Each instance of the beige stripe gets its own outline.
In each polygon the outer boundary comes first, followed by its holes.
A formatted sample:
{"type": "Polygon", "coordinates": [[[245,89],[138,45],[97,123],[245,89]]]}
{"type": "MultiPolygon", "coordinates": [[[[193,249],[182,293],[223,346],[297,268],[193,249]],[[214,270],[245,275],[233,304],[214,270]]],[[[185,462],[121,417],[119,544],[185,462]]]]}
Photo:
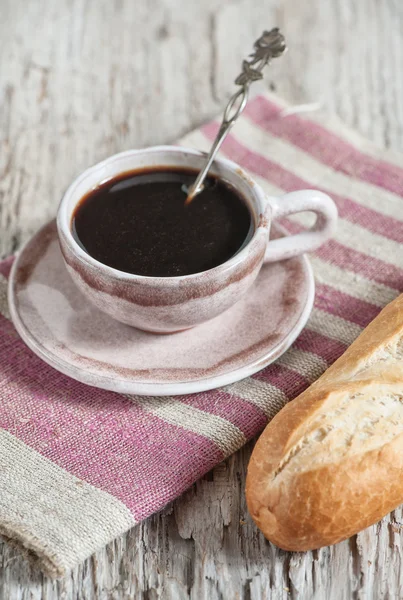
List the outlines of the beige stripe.
{"type": "Polygon", "coordinates": [[[8,319],[10,319],[10,314],[8,305],[7,294],[7,290],[8,284],[7,280],[4,276],[0,274],[0,314],[8,319]]]}
{"type": "Polygon", "coordinates": [[[297,372],[304,376],[312,384],[328,367],[326,361],[319,356],[313,353],[307,351],[303,351],[295,348],[290,348],[286,353],[278,358],[276,362],[297,372]]]}
{"type": "Polygon", "coordinates": [[[84,482],[70,474],[47,459],[4,430],[0,430],[0,533],[8,537],[36,555],[41,567],[53,576],[60,576],[117,536],[133,526],[135,522],[128,508],[115,497],[84,482]]]}
{"type": "Polygon", "coordinates": [[[310,318],[306,326],[307,329],[349,345],[358,337],[362,330],[360,326],[345,320],[340,317],[330,314],[319,309],[315,308],[312,313],[310,318]]]}
{"type": "Polygon", "coordinates": [[[250,121],[241,118],[234,131],[234,135],[246,148],[263,156],[281,166],[309,183],[309,187],[319,186],[331,195],[333,193],[351,198],[356,203],[372,209],[382,214],[403,221],[402,198],[377,186],[353,178],[335,170],[317,160],[307,153],[288,142],[269,134],[250,121]]]}
{"type": "Polygon", "coordinates": [[[314,270],[316,282],[330,286],[339,291],[349,295],[357,299],[367,301],[381,308],[398,296],[399,292],[389,287],[370,280],[358,274],[340,268],[334,265],[325,262],[311,254],[310,260],[314,270]]]}
{"type": "MultiPolygon", "coordinates": [[[[401,244],[378,234],[373,233],[366,229],[350,222],[345,219],[339,218],[339,225],[333,238],[344,246],[352,249],[401,268],[402,266],[402,257],[403,253],[401,244]]],[[[308,228],[312,223],[312,217],[307,213],[298,213],[288,218],[296,222],[308,228]]]]}
{"type": "Polygon", "coordinates": [[[287,398],[283,391],[268,383],[251,378],[247,378],[243,380],[227,386],[223,389],[228,393],[233,394],[257,406],[266,415],[271,419],[283,407],[287,400],[287,398]]]}
{"type": "Polygon", "coordinates": [[[168,423],[178,426],[208,438],[214,442],[218,446],[225,456],[232,454],[246,442],[246,438],[240,429],[227,420],[221,417],[198,409],[183,403],[179,399],[170,397],[152,397],[136,396],[126,395],[130,400],[137,403],[144,409],[168,423]]]}
{"type": "Polygon", "coordinates": [[[309,119],[326,128],[339,138],[347,142],[359,151],[372,157],[377,160],[381,160],[401,168],[403,164],[403,153],[389,148],[380,148],[379,145],[369,140],[361,135],[355,130],[349,127],[336,115],[319,111],[321,112],[309,115],[309,119]]]}

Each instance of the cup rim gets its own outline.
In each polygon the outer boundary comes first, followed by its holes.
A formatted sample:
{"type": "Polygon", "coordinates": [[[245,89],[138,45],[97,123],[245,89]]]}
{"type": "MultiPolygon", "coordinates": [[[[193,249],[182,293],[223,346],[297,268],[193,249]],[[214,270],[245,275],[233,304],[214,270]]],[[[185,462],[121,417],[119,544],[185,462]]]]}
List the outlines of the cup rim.
{"type": "MultiPolygon", "coordinates": [[[[127,281],[145,281],[149,284],[173,284],[185,280],[193,280],[210,275],[223,274],[243,261],[247,256],[250,245],[262,231],[268,229],[267,221],[262,225],[259,221],[260,216],[255,209],[253,213],[249,204],[248,207],[255,222],[255,230],[247,243],[227,261],[207,270],[186,275],[168,276],[148,276],[125,272],[105,264],[96,259],[86,252],[78,243],[72,233],[68,211],[64,209],[69,198],[79,184],[92,173],[116,160],[138,154],[146,154],[156,152],[169,152],[204,157],[206,153],[197,149],[181,146],[160,145],[137,149],[132,149],[113,154],[105,159],[94,164],[86,169],[71,182],[62,196],[57,213],[57,227],[59,238],[62,231],[64,239],[68,244],[74,255],[87,264],[116,278],[127,281]]],[[[254,196],[265,212],[269,203],[268,197],[263,190],[241,166],[229,159],[220,157],[214,160],[213,165],[222,166],[228,170],[234,172],[245,181],[254,196]]],[[[106,181],[101,179],[98,185],[106,181]]]]}

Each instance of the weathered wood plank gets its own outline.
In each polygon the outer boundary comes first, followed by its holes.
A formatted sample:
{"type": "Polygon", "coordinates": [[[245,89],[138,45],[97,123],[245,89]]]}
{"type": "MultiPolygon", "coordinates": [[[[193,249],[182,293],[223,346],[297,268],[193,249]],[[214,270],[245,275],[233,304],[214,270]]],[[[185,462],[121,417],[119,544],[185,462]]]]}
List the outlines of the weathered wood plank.
{"type": "MultiPolygon", "coordinates": [[[[179,0],[77,0],[43,1],[1,0],[0,11],[0,256],[17,249],[41,224],[54,215],[62,191],[76,173],[109,154],[132,147],[171,141],[217,112],[233,89],[232,82],[243,56],[263,27],[278,24],[284,29],[291,50],[283,60],[273,63],[267,82],[294,103],[316,101],[378,143],[401,149],[403,145],[403,5],[397,0],[382,1],[318,0],[306,2],[263,0],[183,2],[179,0]]],[[[403,597],[402,550],[403,515],[401,510],[347,542],[312,553],[290,555],[275,548],[258,533],[247,514],[244,497],[245,472],[251,449],[250,444],[217,468],[171,506],[112,543],[62,581],[52,582],[30,568],[27,562],[7,544],[0,544],[0,598],[12,600],[164,598],[216,599],[351,598],[371,599],[403,597]]]]}

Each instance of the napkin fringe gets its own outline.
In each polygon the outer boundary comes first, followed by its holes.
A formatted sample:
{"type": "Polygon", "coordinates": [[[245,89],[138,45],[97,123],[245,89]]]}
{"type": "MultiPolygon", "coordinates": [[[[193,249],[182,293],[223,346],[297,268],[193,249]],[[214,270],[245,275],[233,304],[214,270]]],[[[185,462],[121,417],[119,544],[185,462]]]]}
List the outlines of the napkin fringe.
{"type": "Polygon", "coordinates": [[[13,524],[8,526],[2,522],[0,525],[0,535],[9,546],[19,552],[27,561],[32,569],[38,569],[48,576],[54,579],[62,578],[66,573],[66,568],[57,561],[57,556],[54,552],[47,550],[46,546],[41,540],[36,537],[26,528],[17,527],[13,524]]]}

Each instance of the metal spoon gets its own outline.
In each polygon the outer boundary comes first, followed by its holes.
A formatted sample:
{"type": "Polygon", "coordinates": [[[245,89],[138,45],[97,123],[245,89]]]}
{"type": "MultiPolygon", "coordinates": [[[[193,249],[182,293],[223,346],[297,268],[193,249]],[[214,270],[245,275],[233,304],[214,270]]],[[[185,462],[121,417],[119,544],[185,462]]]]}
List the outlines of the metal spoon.
{"type": "Polygon", "coordinates": [[[246,106],[248,100],[250,83],[263,78],[262,71],[265,66],[271,62],[271,59],[281,56],[287,49],[284,36],[281,33],[278,28],[274,28],[270,31],[264,31],[260,38],[254,43],[254,51],[250,56],[250,60],[243,60],[242,70],[241,74],[235,79],[235,84],[241,86],[239,90],[231,97],[225,109],[223,119],[219,130],[208,155],[204,166],[200,172],[194,183],[187,191],[187,198],[185,204],[189,204],[203,189],[203,182],[218,151],[225,138],[237,119],[241,114],[246,106]]]}

